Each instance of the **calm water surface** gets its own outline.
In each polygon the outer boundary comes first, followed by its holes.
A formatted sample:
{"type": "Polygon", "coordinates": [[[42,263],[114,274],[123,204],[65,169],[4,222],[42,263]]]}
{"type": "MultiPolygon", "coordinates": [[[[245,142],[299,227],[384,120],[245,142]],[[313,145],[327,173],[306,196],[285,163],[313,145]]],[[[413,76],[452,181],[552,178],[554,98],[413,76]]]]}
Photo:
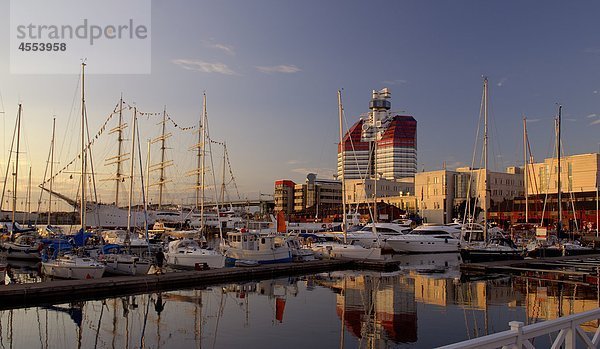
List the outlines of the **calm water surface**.
{"type": "MultiPolygon", "coordinates": [[[[458,270],[457,254],[446,255],[393,257],[402,259],[402,270],[391,273],[347,271],[235,284],[217,285],[203,289],[182,290],[31,308],[0,311],[0,348],[306,348],[429,348],[508,329],[508,321],[519,320],[528,324],[596,308],[600,302],[596,287],[554,282],[522,277],[502,277],[489,280],[464,280],[458,270]]],[[[36,276],[24,270],[14,269],[13,277],[26,281],[36,276]]],[[[550,337],[536,339],[536,345],[549,346],[550,337]]],[[[586,329],[595,330],[596,323],[587,325],[586,329]]]]}

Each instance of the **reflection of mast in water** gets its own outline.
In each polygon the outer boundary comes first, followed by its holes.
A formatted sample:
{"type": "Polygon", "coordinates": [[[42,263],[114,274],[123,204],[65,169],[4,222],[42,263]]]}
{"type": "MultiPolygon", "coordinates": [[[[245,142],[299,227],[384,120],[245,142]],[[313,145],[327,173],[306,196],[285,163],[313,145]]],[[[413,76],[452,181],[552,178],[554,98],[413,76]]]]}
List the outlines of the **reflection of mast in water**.
{"type": "Polygon", "coordinates": [[[343,278],[342,298],[343,302],[342,303],[341,327],[340,344],[340,349],[344,349],[344,335],[345,331],[344,327],[345,321],[346,296],[347,279],[345,274],[343,278]]]}
{"type": "Polygon", "coordinates": [[[97,348],[100,330],[102,318],[103,316],[104,307],[106,306],[106,300],[102,300],[101,303],[101,311],[99,316],[97,328],[96,332],[94,348],[97,348]]]}

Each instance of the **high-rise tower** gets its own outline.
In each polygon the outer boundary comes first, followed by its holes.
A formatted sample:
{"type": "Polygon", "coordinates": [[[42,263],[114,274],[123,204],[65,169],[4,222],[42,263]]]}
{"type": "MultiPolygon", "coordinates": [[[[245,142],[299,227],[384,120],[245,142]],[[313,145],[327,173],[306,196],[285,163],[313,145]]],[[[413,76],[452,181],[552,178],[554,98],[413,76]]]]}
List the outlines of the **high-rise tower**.
{"type": "Polygon", "coordinates": [[[367,115],[358,120],[345,134],[342,144],[338,144],[338,164],[337,168],[338,174],[342,174],[342,151],[344,151],[344,173],[347,179],[372,178],[377,172],[382,178],[391,179],[397,179],[409,177],[413,177],[417,170],[417,121],[410,115],[395,115],[391,111],[391,92],[385,88],[379,91],[373,91],[367,115]]]}

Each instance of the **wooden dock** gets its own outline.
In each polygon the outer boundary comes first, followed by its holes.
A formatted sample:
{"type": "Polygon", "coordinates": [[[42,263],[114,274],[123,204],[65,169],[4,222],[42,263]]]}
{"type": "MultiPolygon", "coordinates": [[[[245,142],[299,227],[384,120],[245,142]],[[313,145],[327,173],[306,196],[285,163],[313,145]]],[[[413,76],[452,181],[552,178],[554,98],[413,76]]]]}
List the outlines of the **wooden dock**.
{"type": "Polygon", "coordinates": [[[299,263],[288,263],[217,269],[198,271],[176,271],[158,275],[105,277],[100,279],[78,280],[54,280],[46,282],[22,284],[11,284],[0,287],[0,310],[51,304],[98,299],[151,292],[200,287],[231,282],[250,281],[339,270],[354,269],[364,269],[389,270],[397,267],[397,263],[383,262],[362,262],[338,260],[321,260],[299,263]]]}
{"type": "Polygon", "coordinates": [[[510,274],[517,274],[538,277],[551,280],[572,280],[587,283],[597,284],[599,280],[600,270],[600,254],[595,254],[591,255],[571,256],[518,260],[512,260],[461,264],[460,269],[464,274],[471,275],[510,274]]]}

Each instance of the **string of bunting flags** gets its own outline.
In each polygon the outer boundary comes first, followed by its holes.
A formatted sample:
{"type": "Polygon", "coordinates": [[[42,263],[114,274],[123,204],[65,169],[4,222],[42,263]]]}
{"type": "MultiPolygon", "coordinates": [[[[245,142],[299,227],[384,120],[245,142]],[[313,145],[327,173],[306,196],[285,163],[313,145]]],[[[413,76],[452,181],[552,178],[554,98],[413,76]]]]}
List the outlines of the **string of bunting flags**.
{"type": "MultiPolygon", "coordinates": [[[[120,108],[120,101],[108,116],[102,125],[99,130],[94,136],[86,145],[84,151],[88,151],[98,138],[104,133],[106,129],[108,124],[113,117],[113,116],[126,109],[130,110],[134,108],[134,107],[124,102],[122,103],[126,104],[126,107],[120,108]]],[[[81,159],[82,152],[79,152],[76,156],[61,169],[57,172],[51,177],[44,181],[40,186],[43,186],[47,183],[54,179],[65,171],[79,159],[81,159]]],[[[179,126],[171,117],[169,114],[166,114],[166,118],[172,123],[174,127],[184,131],[192,130],[196,128],[196,126],[184,127],[179,126]]],[[[161,116],[164,114],[161,112],[142,112],[138,111],[139,116],[140,115],[149,117],[154,116],[161,116]]]]}

